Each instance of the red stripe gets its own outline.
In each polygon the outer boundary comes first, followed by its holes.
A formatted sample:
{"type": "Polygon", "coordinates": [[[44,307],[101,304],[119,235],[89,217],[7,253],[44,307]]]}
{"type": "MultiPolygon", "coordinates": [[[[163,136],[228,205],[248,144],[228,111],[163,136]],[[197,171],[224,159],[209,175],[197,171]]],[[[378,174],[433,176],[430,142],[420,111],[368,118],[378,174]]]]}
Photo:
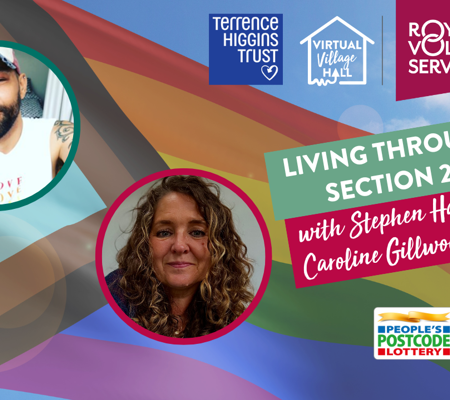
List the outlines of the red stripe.
{"type": "Polygon", "coordinates": [[[248,86],[210,86],[208,82],[208,68],[194,61],[96,16],[62,1],[46,0],[34,0],[50,14],[68,35],[84,57],[89,58],[134,72],[170,85],[220,105],[251,119],[283,134],[303,144],[308,145],[368,135],[369,133],[337,122],[301,108],[248,86]]]}

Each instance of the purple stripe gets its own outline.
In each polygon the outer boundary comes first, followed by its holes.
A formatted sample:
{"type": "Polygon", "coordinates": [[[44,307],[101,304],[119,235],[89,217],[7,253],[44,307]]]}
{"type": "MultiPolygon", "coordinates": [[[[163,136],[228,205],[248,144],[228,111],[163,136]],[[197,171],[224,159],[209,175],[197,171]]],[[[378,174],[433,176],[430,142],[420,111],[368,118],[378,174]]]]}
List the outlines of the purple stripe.
{"type": "Polygon", "coordinates": [[[155,349],[59,334],[52,339],[44,350],[28,362],[16,368],[0,373],[0,387],[12,390],[16,390],[72,399],[95,400],[118,398],[143,399],[194,399],[198,400],[223,399],[248,399],[275,400],[279,398],[259,387],[235,375],[221,369],[190,358],[155,349]]]}

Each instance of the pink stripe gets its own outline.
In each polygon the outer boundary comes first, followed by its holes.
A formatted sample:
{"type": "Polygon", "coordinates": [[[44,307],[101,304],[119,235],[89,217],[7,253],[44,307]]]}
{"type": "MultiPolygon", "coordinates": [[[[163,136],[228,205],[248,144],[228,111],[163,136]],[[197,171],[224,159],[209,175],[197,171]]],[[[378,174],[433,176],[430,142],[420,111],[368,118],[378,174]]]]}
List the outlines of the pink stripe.
{"type": "Polygon", "coordinates": [[[239,377],[211,365],[182,356],[158,350],[143,347],[58,334],[54,337],[43,351],[26,364],[0,374],[0,388],[22,391],[72,399],[95,400],[120,398],[139,399],[193,399],[200,400],[240,398],[249,399],[274,400],[278,398],[257,386],[239,377]]]}

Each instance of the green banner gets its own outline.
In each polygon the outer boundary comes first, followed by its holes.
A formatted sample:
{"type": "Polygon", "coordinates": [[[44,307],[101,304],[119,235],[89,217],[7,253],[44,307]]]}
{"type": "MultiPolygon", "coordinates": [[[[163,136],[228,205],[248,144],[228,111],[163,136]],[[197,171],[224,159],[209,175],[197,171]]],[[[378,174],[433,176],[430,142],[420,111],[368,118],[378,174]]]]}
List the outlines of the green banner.
{"type": "Polygon", "coordinates": [[[276,220],[291,218],[422,196],[450,191],[450,123],[436,125],[316,145],[284,150],[265,154],[266,163],[274,211],[276,220]]]}

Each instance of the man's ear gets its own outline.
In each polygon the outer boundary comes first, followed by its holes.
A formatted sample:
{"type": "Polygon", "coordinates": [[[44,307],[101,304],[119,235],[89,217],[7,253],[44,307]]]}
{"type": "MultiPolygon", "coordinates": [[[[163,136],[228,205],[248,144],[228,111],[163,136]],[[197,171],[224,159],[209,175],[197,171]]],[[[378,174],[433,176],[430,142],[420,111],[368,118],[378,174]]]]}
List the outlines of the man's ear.
{"type": "Polygon", "coordinates": [[[23,73],[18,76],[19,86],[20,96],[22,100],[25,97],[27,88],[27,78],[25,73],[23,73]]]}

